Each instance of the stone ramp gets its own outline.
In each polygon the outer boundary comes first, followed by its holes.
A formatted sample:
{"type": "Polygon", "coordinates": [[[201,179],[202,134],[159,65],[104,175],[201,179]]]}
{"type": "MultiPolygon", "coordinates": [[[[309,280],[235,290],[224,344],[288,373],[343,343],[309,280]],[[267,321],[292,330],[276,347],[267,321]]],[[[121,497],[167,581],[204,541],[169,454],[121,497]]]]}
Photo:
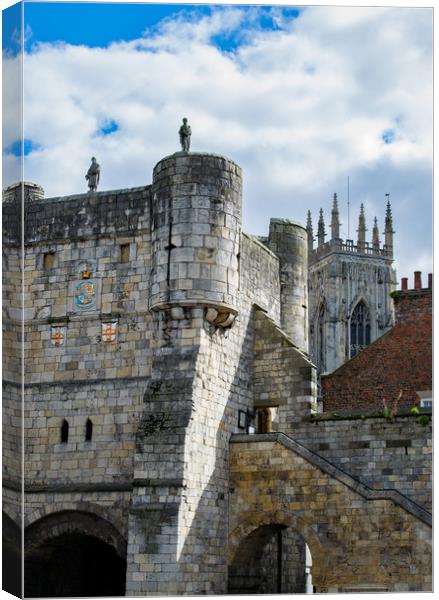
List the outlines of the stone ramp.
{"type": "Polygon", "coordinates": [[[273,432],[275,433],[257,434],[252,435],[244,434],[234,434],[231,438],[231,443],[268,442],[278,442],[324,472],[333,477],[360,495],[367,500],[390,500],[427,525],[432,527],[432,515],[421,506],[396,490],[390,489],[377,490],[369,487],[340,468],[336,466],[318,454],[310,450],[306,447],[292,438],[281,432],[273,432]]]}

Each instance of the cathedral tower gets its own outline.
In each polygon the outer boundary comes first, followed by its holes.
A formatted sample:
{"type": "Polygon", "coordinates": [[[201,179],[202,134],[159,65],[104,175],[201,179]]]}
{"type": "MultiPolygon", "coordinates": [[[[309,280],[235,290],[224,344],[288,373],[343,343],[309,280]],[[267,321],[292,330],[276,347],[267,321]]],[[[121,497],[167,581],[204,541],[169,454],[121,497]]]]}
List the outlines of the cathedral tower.
{"type": "Polygon", "coordinates": [[[323,210],[319,212],[317,248],[313,248],[313,231],[311,214],[307,220],[309,270],[308,284],[309,300],[310,354],[320,373],[331,373],[347,360],[353,357],[363,348],[385,333],[393,325],[393,310],[390,294],[395,288],[395,273],[392,267],[393,257],[393,226],[390,201],[387,202],[384,232],[385,243],[381,247],[377,220],[375,216],[371,244],[366,239],[366,217],[363,204],[361,204],[358,221],[357,244],[352,240],[342,240],[340,236],[340,221],[336,194],[334,194],[331,218],[331,239],[325,242],[325,228],[323,210]]]}

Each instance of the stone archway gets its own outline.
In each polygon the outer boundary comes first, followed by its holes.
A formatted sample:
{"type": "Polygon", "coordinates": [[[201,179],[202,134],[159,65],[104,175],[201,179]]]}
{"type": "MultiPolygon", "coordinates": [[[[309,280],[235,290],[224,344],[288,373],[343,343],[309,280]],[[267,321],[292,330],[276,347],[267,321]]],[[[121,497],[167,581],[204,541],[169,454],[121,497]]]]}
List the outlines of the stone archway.
{"type": "Polygon", "coordinates": [[[313,561],[311,576],[317,592],[341,592],[354,589],[388,591],[397,591],[402,581],[412,591],[431,591],[431,515],[404,496],[393,490],[372,490],[283,433],[276,434],[244,435],[232,437],[230,457],[230,483],[231,489],[229,523],[231,534],[229,538],[229,565],[233,565],[239,545],[253,530],[263,525],[290,527],[301,534],[310,550],[313,561]]]}
{"type": "Polygon", "coordinates": [[[25,530],[25,596],[35,597],[98,596],[121,596],[125,594],[126,560],[126,542],[112,524],[94,514],[77,511],[64,511],[49,515],[34,523],[25,530]]]}
{"type": "Polygon", "coordinates": [[[306,584],[305,565],[306,546],[312,557],[312,581],[318,591],[326,591],[325,575],[330,566],[330,557],[325,553],[318,537],[311,526],[302,518],[286,511],[279,510],[270,512],[249,513],[242,516],[242,523],[231,532],[229,539],[229,594],[288,593],[305,593],[306,584]]]}
{"type": "Polygon", "coordinates": [[[229,567],[228,576],[228,594],[264,594],[287,593],[306,593],[306,545],[301,535],[288,527],[280,525],[262,525],[253,531],[241,541],[232,563],[229,567]]]}

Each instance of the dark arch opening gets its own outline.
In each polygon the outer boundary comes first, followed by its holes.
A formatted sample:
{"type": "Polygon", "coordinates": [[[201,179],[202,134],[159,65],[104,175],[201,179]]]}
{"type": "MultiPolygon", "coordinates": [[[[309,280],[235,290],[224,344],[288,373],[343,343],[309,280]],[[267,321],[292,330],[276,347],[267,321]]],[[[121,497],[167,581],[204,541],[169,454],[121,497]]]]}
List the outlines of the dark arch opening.
{"type": "Polygon", "coordinates": [[[64,533],[26,551],[25,556],[25,597],[48,597],[121,596],[125,596],[126,561],[118,555],[114,547],[91,535],[75,531],[64,533]]]}
{"type": "Polygon", "coordinates": [[[21,540],[21,531],[19,527],[4,511],[2,514],[2,588],[9,593],[15,596],[21,597],[21,565],[22,561],[21,540]]]}
{"type": "Polygon", "coordinates": [[[61,443],[66,443],[68,442],[69,430],[69,425],[67,421],[67,420],[64,419],[62,423],[61,430],[61,443]]]}
{"type": "Polygon", "coordinates": [[[283,525],[270,524],[258,527],[242,540],[237,550],[233,561],[229,568],[228,594],[265,594],[288,593],[305,593],[307,589],[307,576],[309,584],[309,564],[307,558],[311,555],[302,536],[294,530],[283,525]]]}

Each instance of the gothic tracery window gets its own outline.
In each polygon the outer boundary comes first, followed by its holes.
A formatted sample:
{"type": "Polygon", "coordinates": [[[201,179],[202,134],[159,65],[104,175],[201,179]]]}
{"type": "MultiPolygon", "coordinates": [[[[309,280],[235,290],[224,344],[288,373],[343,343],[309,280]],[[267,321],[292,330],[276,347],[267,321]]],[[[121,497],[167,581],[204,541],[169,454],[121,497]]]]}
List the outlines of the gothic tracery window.
{"type": "Polygon", "coordinates": [[[360,301],[356,306],[351,316],[350,323],[350,359],[357,355],[360,350],[369,345],[371,340],[370,323],[370,319],[369,312],[364,302],[360,301]]]}

